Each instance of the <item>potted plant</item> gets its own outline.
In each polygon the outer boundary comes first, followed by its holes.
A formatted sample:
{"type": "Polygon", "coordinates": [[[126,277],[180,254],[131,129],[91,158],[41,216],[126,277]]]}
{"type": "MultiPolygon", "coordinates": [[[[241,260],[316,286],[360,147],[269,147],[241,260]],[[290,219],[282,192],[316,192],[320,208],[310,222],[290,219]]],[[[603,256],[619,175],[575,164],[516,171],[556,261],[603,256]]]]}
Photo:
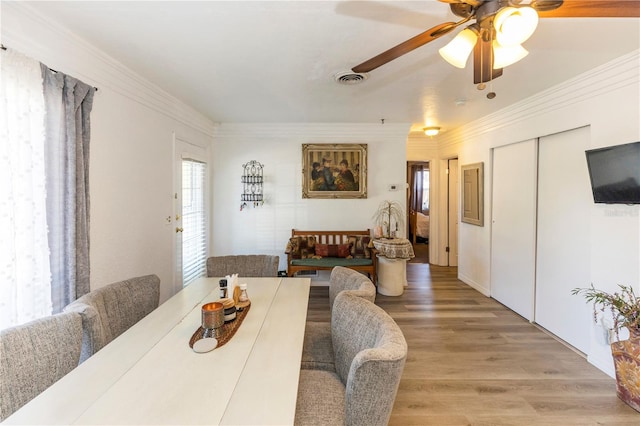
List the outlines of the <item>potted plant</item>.
{"type": "Polygon", "coordinates": [[[640,299],[636,295],[631,286],[619,285],[620,290],[611,294],[597,289],[592,285],[588,288],[576,288],[572,290],[573,295],[582,294],[588,302],[594,302],[594,318],[597,323],[598,310],[602,312],[609,311],[613,319],[613,327],[617,341],[610,344],[615,367],[618,397],[634,409],[640,412],[640,299]],[[620,328],[627,328],[629,332],[629,339],[621,341],[619,337],[620,328]]]}
{"type": "Polygon", "coordinates": [[[393,201],[385,200],[379,206],[373,216],[375,223],[384,230],[383,237],[388,238],[392,238],[392,220],[395,221],[395,231],[397,231],[399,225],[402,226],[404,219],[404,215],[403,210],[399,203],[393,201]]]}

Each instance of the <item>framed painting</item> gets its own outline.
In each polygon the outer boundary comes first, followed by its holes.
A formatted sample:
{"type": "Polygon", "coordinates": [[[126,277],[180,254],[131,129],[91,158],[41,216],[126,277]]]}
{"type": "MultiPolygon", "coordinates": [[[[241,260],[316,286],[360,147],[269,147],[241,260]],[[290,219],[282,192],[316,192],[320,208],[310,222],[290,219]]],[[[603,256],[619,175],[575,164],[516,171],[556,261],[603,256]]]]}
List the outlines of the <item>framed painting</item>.
{"type": "Polygon", "coordinates": [[[484,227],[483,196],[483,162],[461,166],[461,179],[462,183],[461,187],[462,191],[461,198],[462,205],[461,218],[462,222],[484,227]]]}
{"type": "Polygon", "coordinates": [[[302,151],[302,198],[332,198],[337,199],[360,198],[367,198],[367,144],[302,144],[302,151]]]}

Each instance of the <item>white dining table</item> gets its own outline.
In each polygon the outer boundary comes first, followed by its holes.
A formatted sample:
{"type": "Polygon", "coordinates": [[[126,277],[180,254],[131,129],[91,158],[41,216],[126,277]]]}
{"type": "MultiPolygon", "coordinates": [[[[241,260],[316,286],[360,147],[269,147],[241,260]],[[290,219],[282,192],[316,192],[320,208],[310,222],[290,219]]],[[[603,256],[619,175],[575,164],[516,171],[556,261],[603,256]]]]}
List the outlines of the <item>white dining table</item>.
{"type": "Polygon", "coordinates": [[[246,283],[251,306],[235,335],[224,345],[206,353],[196,353],[189,346],[190,338],[201,324],[201,305],[219,299],[218,278],[201,278],[190,284],[60,380],[5,420],[5,424],[63,424],[142,425],[177,424],[280,425],[293,424],[310,285],[310,278],[240,278],[239,283],[246,283]]]}

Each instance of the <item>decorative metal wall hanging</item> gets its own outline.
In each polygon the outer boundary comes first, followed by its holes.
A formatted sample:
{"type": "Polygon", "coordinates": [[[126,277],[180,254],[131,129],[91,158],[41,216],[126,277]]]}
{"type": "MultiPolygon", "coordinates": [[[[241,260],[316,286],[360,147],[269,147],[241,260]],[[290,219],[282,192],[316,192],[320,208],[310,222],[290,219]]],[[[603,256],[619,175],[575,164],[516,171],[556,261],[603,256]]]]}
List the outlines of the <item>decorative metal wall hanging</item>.
{"type": "Polygon", "coordinates": [[[243,165],[243,174],[241,178],[243,186],[243,192],[241,195],[241,204],[240,209],[241,211],[251,205],[255,208],[264,204],[263,187],[264,178],[263,175],[263,171],[264,165],[254,160],[251,161],[243,165]]]}

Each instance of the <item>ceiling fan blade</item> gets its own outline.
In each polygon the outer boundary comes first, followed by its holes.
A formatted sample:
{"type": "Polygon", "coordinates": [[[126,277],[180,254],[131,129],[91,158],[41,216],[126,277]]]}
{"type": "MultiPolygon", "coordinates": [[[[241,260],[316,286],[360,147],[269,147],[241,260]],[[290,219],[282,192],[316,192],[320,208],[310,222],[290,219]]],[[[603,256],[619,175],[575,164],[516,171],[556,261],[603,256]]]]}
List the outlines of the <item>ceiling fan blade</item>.
{"type": "Polygon", "coordinates": [[[503,68],[493,69],[493,52],[491,39],[487,40],[481,36],[478,40],[474,48],[474,83],[477,84],[487,82],[499,77],[503,74],[503,68]]]}
{"type": "Polygon", "coordinates": [[[446,22],[429,29],[406,41],[352,68],[352,71],[356,73],[364,73],[369,72],[407,53],[436,39],[456,28],[461,23],[446,22]]]}
{"type": "Polygon", "coordinates": [[[563,17],[640,17],[640,0],[564,0],[563,4],[556,9],[545,11],[538,11],[539,16],[544,18],[563,17]]]}

